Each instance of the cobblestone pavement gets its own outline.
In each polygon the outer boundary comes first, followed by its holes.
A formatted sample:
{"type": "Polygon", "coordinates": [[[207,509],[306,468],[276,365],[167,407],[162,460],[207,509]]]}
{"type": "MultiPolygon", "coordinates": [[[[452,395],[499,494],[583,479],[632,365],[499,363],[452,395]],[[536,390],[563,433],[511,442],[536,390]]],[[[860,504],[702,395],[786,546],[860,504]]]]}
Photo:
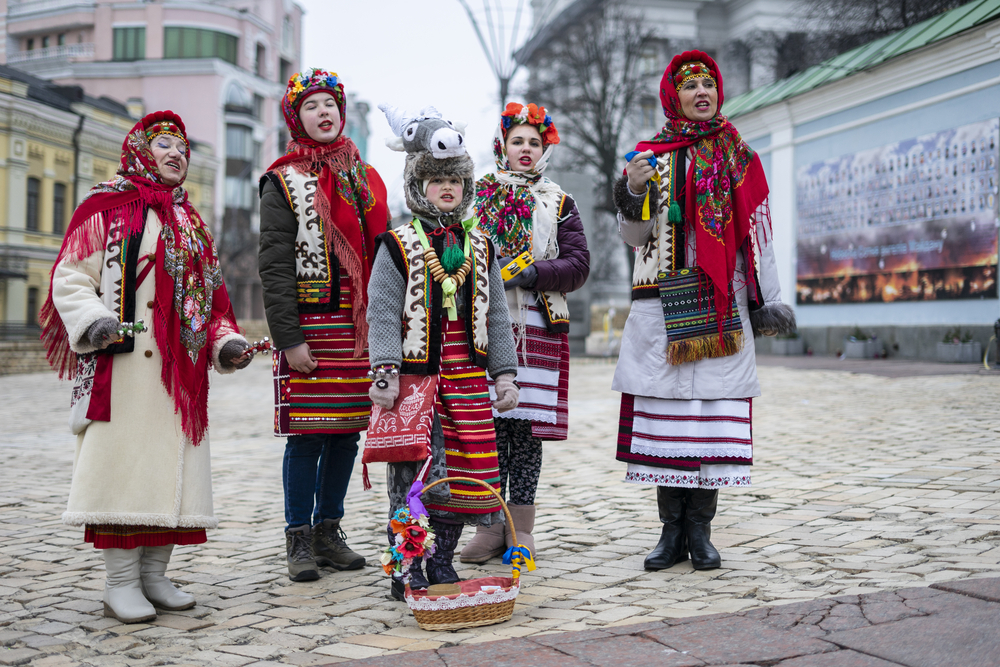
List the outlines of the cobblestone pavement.
{"type": "MultiPolygon", "coordinates": [[[[0,377],[0,422],[5,426],[0,448],[0,648],[0,663],[44,666],[185,664],[227,666],[286,664],[309,665],[569,630],[584,630],[930,584],[1000,573],[1000,458],[997,378],[975,374],[893,378],[833,371],[761,367],[764,396],[754,401],[756,451],[753,488],[722,491],[713,539],[723,554],[723,569],[695,572],[687,562],[655,574],[642,570],[642,560],[659,535],[653,488],[623,484],[623,466],[613,459],[619,396],[609,389],[613,366],[606,362],[574,362],[571,373],[571,430],[568,442],[546,444],[536,532],[540,569],[526,575],[513,620],[501,625],[449,633],[422,632],[403,604],[388,599],[388,580],[374,564],[356,573],[325,570],[320,581],[297,584],[287,580],[283,556],[280,466],[283,443],[271,436],[269,365],[258,360],[245,372],[213,379],[211,410],[216,512],[221,524],[205,545],[177,548],[169,574],[200,602],[193,610],[161,615],[154,623],[125,626],[102,616],[103,565],[98,553],[81,542],[82,531],[60,523],[69,486],[74,440],[66,428],[69,387],[48,374],[0,377]]],[[[384,540],[385,486],[379,470],[372,470],[373,492],[362,492],[359,464],[348,496],[345,526],[351,544],[374,563],[384,540]]],[[[483,567],[459,567],[465,577],[510,571],[496,560],[483,567]]]]}

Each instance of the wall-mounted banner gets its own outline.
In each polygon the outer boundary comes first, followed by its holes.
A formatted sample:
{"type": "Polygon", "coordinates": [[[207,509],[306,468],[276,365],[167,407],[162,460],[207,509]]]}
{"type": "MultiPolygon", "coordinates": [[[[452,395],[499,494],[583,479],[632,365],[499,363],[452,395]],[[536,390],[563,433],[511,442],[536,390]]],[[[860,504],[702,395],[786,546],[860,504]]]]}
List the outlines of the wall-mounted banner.
{"type": "Polygon", "coordinates": [[[808,304],[997,298],[998,228],[998,152],[1000,148],[1000,120],[992,119],[800,167],[797,176],[797,304],[808,304]]]}

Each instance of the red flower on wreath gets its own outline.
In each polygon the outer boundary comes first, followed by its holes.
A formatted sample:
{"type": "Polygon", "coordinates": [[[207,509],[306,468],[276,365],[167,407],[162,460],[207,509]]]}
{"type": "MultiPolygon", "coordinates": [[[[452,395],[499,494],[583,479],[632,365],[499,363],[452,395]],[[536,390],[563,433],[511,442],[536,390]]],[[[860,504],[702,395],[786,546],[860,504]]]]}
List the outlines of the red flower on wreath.
{"type": "Polygon", "coordinates": [[[512,102],[507,104],[505,110],[500,115],[510,117],[517,116],[523,108],[523,104],[512,102]]]}
{"type": "Polygon", "coordinates": [[[403,532],[404,541],[409,540],[421,544],[423,543],[427,535],[427,531],[418,525],[412,525],[405,528],[403,532]]]}
{"type": "Polygon", "coordinates": [[[424,550],[423,545],[405,539],[402,544],[398,545],[397,549],[404,558],[415,558],[423,555],[424,550]]]}
{"type": "Polygon", "coordinates": [[[549,126],[542,134],[543,141],[546,145],[557,144],[560,142],[560,138],[556,129],[554,125],[550,124],[549,126]]]}
{"type": "Polygon", "coordinates": [[[529,124],[539,125],[545,121],[546,112],[544,107],[539,107],[533,103],[529,103],[527,116],[529,124]]]}

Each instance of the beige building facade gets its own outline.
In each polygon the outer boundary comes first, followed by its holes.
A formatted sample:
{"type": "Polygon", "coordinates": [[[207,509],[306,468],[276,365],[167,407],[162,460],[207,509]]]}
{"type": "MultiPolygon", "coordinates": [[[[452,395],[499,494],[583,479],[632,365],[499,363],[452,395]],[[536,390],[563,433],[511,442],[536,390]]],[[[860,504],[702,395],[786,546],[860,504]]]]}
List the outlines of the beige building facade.
{"type": "MultiPolygon", "coordinates": [[[[76,205],[94,184],[112,177],[118,168],[122,141],[134,122],[124,106],[111,100],[89,97],[78,87],[59,86],[11,68],[0,66],[0,339],[38,338],[38,312],[47,295],[50,272],[76,205]]],[[[186,185],[191,200],[211,225],[213,219],[215,174],[219,165],[213,154],[197,147],[193,153],[186,185]]]]}

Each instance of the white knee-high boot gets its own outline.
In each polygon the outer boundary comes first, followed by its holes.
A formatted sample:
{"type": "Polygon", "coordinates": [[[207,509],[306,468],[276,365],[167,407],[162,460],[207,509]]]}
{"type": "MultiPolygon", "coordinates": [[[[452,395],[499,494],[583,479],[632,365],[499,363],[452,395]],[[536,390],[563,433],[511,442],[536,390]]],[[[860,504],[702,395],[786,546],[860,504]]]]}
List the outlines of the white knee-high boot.
{"type": "Polygon", "coordinates": [[[141,584],[142,592],[149,601],[159,608],[172,611],[188,609],[195,605],[194,597],[177,589],[165,575],[172,551],[174,545],[165,545],[154,547],[142,547],[141,568],[141,584]]]}
{"type": "Polygon", "coordinates": [[[143,595],[140,585],[140,548],[132,549],[102,549],[107,571],[104,595],[104,615],[115,618],[124,623],[136,623],[154,619],[156,615],[156,611],[143,595]]]}

